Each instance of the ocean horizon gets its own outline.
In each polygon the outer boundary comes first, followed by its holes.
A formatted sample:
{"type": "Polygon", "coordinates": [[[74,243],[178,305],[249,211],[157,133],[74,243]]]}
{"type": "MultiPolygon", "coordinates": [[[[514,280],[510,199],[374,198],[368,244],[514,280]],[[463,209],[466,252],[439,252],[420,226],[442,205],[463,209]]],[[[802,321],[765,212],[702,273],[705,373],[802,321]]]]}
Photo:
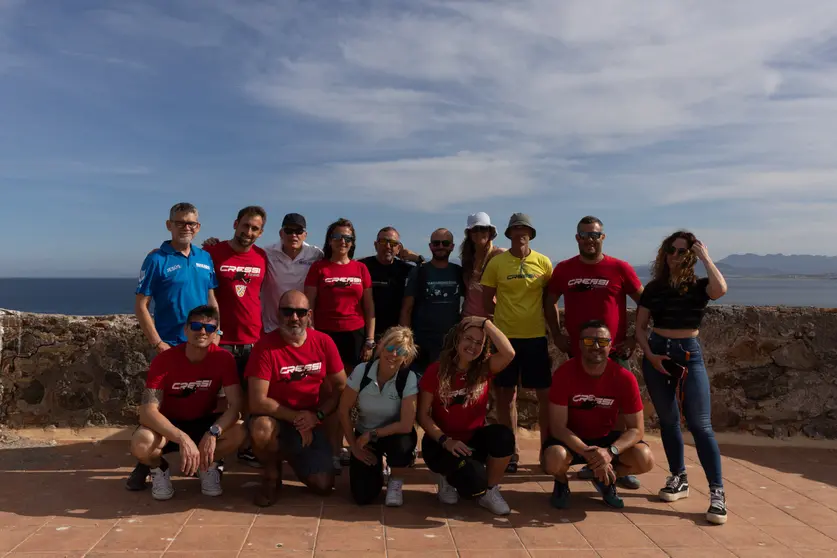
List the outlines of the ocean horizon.
{"type": "MultiPolygon", "coordinates": [[[[112,278],[0,278],[0,308],[11,310],[40,313],[76,315],[90,315],[133,314],[134,293],[137,283],[137,278],[116,277],[112,278]]],[[[818,278],[769,278],[727,277],[728,294],[719,301],[711,304],[755,306],[787,306],[837,308],[837,280],[818,278]]],[[[635,307],[633,301],[628,299],[628,307],[635,307]]],[[[648,277],[639,277],[645,285],[648,277]]]]}

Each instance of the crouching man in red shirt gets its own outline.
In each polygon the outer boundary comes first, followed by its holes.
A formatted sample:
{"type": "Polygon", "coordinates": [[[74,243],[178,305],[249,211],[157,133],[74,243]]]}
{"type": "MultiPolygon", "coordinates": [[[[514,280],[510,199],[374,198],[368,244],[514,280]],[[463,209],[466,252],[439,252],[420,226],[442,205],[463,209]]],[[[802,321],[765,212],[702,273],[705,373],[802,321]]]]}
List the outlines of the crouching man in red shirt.
{"type": "Polygon", "coordinates": [[[346,379],[341,357],[334,342],[328,335],[309,328],[311,311],[308,298],[296,289],[282,295],[279,304],[279,327],[261,338],[254,347],[245,372],[248,382],[248,395],[251,417],[249,426],[254,452],[264,467],[263,486],[256,495],[255,503],[262,507],[275,503],[281,483],[281,461],[287,460],[301,482],[317,494],[330,494],[334,484],[331,444],[321,422],[336,410],[346,379]],[[320,400],[321,387],[327,380],[331,387],[328,398],[320,400]]]}
{"type": "Polygon", "coordinates": [[[602,320],[591,320],[580,326],[579,357],[572,358],[559,367],[554,373],[550,391],[550,436],[544,443],[543,466],[546,473],[555,477],[551,503],[555,507],[561,509],[568,507],[570,494],[567,476],[568,467],[577,464],[587,464],[594,473],[593,482],[606,504],[615,508],[624,508],[624,501],[617,495],[615,482],[618,477],[643,474],[653,469],[654,461],[651,450],[643,440],[644,432],[643,406],[637,381],[633,374],[608,357],[612,347],[611,332],[602,320]],[[624,431],[614,430],[620,411],[624,418],[626,427],[624,431]]]}
{"type": "Polygon", "coordinates": [[[138,461],[151,469],[152,485],[152,498],[165,501],[174,495],[168,463],[162,455],[179,451],[182,473],[189,477],[199,472],[202,494],[216,497],[222,494],[219,460],[236,451],[246,437],[246,430],[238,422],[244,396],[239,382],[234,356],[215,345],[219,316],[214,306],[199,306],[190,311],[185,324],[186,342],[160,353],[152,360],[139,410],[140,425],[134,433],[131,442],[131,452],[138,461]],[[228,402],[228,407],[223,414],[215,412],[216,398],[221,387],[228,402]]]}

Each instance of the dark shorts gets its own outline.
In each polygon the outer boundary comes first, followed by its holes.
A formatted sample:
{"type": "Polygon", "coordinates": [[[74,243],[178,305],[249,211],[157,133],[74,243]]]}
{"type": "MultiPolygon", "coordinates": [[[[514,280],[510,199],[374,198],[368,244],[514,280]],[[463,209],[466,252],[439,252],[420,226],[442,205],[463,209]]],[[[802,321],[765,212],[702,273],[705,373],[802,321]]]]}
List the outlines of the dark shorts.
{"type": "Polygon", "coordinates": [[[361,353],[365,340],[365,330],[362,328],[354,331],[343,331],[337,332],[333,331],[319,330],[331,338],[334,342],[337,348],[343,363],[348,367],[345,373],[350,374],[354,368],[361,360],[361,353]]]}
{"type": "Polygon", "coordinates": [[[510,339],[511,344],[515,351],[515,357],[507,367],[493,379],[495,387],[508,388],[516,387],[520,382],[523,388],[536,389],[547,389],[551,386],[552,372],[551,360],[549,355],[548,342],[546,337],[523,339],[510,339]]]}
{"type": "MultiPolygon", "coordinates": [[[[603,448],[607,448],[622,436],[623,432],[617,431],[613,431],[605,437],[588,439],[581,438],[582,442],[589,446],[594,446],[603,448]]],[[[572,450],[564,443],[557,439],[550,436],[543,444],[542,449],[546,449],[553,446],[560,446],[565,448],[573,457],[571,465],[586,464],[586,460],[582,455],[578,454],[572,450]]],[[[613,465],[619,464],[619,456],[613,457],[613,465]]],[[[648,444],[641,440],[637,444],[648,444]]]]}
{"type": "Polygon", "coordinates": [[[246,387],[246,381],[244,374],[253,346],[252,344],[242,345],[219,344],[220,348],[228,351],[234,356],[238,373],[242,387],[246,387]]]}
{"type": "MultiPolygon", "coordinates": [[[[174,426],[188,435],[191,440],[197,445],[199,445],[203,437],[208,431],[210,427],[220,418],[221,414],[217,414],[213,414],[191,420],[175,420],[169,419],[174,426]]],[[[179,452],[180,448],[178,443],[172,441],[168,441],[162,450],[162,454],[166,454],[179,452]]]]}
{"type": "MultiPolygon", "coordinates": [[[[300,479],[304,479],[314,474],[329,472],[333,471],[332,455],[333,451],[330,443],[322,425],[316,427],[313,431],[313,441],[307,446],[303,448],[301,436],[292,423],[269,417],[278,423],[280,457],[286,460],[300,479]]],[[[265,415],[251,415],[250,421],[265,415]]]]}

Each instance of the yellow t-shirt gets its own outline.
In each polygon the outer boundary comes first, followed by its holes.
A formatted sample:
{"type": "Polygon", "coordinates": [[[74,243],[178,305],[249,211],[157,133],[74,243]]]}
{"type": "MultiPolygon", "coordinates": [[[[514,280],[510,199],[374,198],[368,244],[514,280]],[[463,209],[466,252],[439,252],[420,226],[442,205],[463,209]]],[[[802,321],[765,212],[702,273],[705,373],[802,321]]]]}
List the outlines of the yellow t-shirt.
{"type": "Polygon", "coordinates": [[[486,267],[481,280],[481,284],[488,287],[496,288],[496,303],[494,321],[498,328],[509,338],[534,338],[546,336],[546,326],[543,308],[543,291],[549,282],[553,269],[551,261],[542,254],[532,250],[529,255],[522,259],[516,257],[507,251],[494,257],[486,267]]]}

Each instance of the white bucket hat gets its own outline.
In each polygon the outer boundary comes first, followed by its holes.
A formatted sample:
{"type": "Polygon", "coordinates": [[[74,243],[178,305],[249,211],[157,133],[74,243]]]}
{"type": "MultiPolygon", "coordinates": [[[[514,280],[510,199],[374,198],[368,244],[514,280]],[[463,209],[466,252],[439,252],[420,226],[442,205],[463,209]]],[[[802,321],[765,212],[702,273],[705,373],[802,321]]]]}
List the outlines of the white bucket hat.
{"type": "Polygon", "coordinates": [[[490,222],[490,218],[486,212],[478,212],[468,216],[466,230],[466,236],[469,231],[475,227],[489,227],[491,230],[491,237],[492,241],[497,235],[497,228],[490,222]]]}

